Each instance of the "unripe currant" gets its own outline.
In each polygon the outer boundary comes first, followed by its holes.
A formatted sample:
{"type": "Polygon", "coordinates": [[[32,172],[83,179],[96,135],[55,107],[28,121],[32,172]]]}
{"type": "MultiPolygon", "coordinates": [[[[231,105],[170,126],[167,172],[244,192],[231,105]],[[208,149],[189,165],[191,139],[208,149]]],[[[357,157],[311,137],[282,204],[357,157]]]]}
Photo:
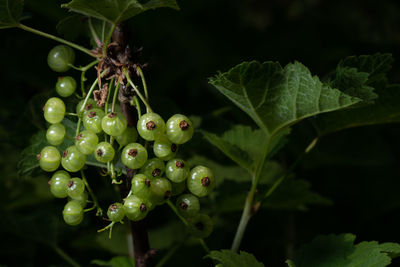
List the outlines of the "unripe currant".
{"type": "Polygon", "coordinates": [[[69,197],[69,201],[73,200],[79,203],[82,207],[83,208],[85,208],[88,202],[88,194],[85,190],[82,194],[77,197],[73,198],[69,197]]]}
{"type": "Polygon", "coordinates": [[[118,222],[122,221],[125,216],[125,213],[123,204],[116,202],[118,203],[111,204],[108,209],[107,212],[107,216],[110,220],[114,222],[118,222]]]}
{"type": "Polygon", "coordinates": [[[61,99],[56,97],[51,97],[53,98],[48,99],[43,108],[44,113],[44,117],[46,121],[52,124],[59,123],[62,121],[65,115],[66,108],[64,103],[61,99]]]}
{"type": "Polygon", "coordinates": [[[200,209],[200,204],[199,199],[195,196],[191,194],[184,194],[179,197],[176,202],[176,205],[180,213],[181,214],[186,217],[192,217],[198,213],[200,209]]]}
{"type": "Polygon", "coordinates": [[[76,146],[69,146],[63,153],[61,163],[64,169],[70,172],[76,172],[80,170],[84,165],[86,161],[86,156],[78,150],[76,146]]]}
{"type": "Polygon", "coordinates": [[[186,181],[182,181],[184,182],[177,183],[171,182],[171,196],[175,196],[179,195],[185,191],[186,187],[186,181]]]}
{"type": "Polygon", "coordinates": [[[57,124],[51,124],[48,129],[46,133],[46,138],[48,142],[52,145],[56,146],[62,144],[64,140],[66,134],[66,130],[64,125],[60,123],[55,123],[57,124]]]}
{"type": "Polygon", "coordinates": [[[180,159],[171,159],[166,165],[166,176],[172,181],[176,183],[178,183],[184,181],[188,176],[190,172],[190,169],[188,165],[184,160],[180,159]]]}
{"type": "Polygon", "coordinates": [[[103,131],[101,124],[103,117],[105,116],[104,111],[98,108],[94,108],[90,110],[89,110],[85,113],[84,114],[83,120],[83,124],[86,130],[92,131],[94,133],[99,133],[103,131]]]}
{"type": "MultiPolygon", "coordinates": [[[[96,103],[96,101],[91,98],[90,97],[87,101],[85,106],[82,111],[83,112],[86,114],[86,112],[98,107],[96,103]]],[[[85,99],[83,99],[77,104],[76,109],[76,113],[79,114],[84,103],[85,99]]]]}
{"type": "Polygon", "coordinates": [[[64,207],[63,214],[64,221],[68,224],[72,226],[73,226],[77,225],[81,223],[83,219],[83,209],[79,202],[72,200],[73,201],[69,201],[64,207]]]}
{"type": "Polygon", "coordinates": [[[169,197],[170,199],[172,187],[171,189],[171,184],[168,179],[160,177],[159,177],[152,179],[150,190],[151,188],[151,193],[150,200],[153,204],[158,205],[164,203],[169,197]]]}
{"type": "Polygon", "coordinates": [[[60,198],[64,198],[68,196],[67,190],[68,188],[68,184],[70,180],[70,175],[65,171],[61,170],[54,173],[50,181],[49,182],[51,194],[52,193],[55,197],[60,198]]]}
{"type": "Polygon", "coordinates": [[[204,214],[198,214],[194,217],[188,220],[189,224],[189,230],[192,235],[199,238],[205,238],[209,236],[212,233],[214,225],[212,220],[208,215],[204,214]]]}
{"type": "Polygon", "coordinates": [[[85,185],[82,179],[78,178],[71,178],[68,183],[67,193],[70,198],[75,199],[79,198],[84,192],[85,190],[85,185]]]}
{"type": "Polygon", "coordinates": [[[69,66],[74,64],[75,56],[75,54],[73,49],[67,46],[63,45],[59,45],[50,50],[50,51],[48,55],[47,60],[49,66],[53,71],[60,72],[64,72],[68,70],[71,67],[69,66]]]}
{"type": "Polygon", "coordinates": [[[130,143],[132,143],[136,142],[138,135],[136,128],[131,127],[127,127],[125,131],[120,135],[119,136],[115,136],[116,141],[118,142],[120,146],[124,146],[130,143]]]}
{"type": "Polygon", "coordinates": [[[207,195],[212,191],[215,186],[215,179],[214,175],[210,169],[206,167],[202,166],[198,166],[194,168],[193,168],[190,173],[187,179],[187,187],[191,193],[199,197],[202,197],[207,195]]]}
{"type": "Polygon", "coordinates": [[[107,142],[100,142],[95,149],[94,154],[95,157],[97,161],[104,163],[105,163],[109,162],[113,160],[115,155],[115,151],[111,144],[107,142]]]}
{"type": "Polygon", "coordinates": [[[138,121],[137,124],[137,129],[140,136],[144,139],[148,141],[152,141],[154,140],[159,136],[164,134],[165,128],[165,123],[161,116],[155,113],[147,113],[143,115],[142,115],[138,121]]]}
{"type": "Polygon", "coordinates": [[[153,158],[146,161],[146,163],[141,167],[140,172],[141,173],[145,174],[148,177],[157,177],[162,176],[165,170],[165,165],[163,161],[161,159],[157,158],[153,158]]]}
{"type": "Polygon", "coordinates": [[[166,126],[166,132],[168,139],[172,142],[176,144],[182,144],[188,141],[192,138],[194,131],[193,125],[191,121],[186,116],[179,114],[175,114],[167,121],[166,126]]]}
{"type": "Polygon", "coordinates": [[[84,130],[76,136],[75,145],[78,149],[81,152],[86,155],[93,153],[98,143],[98,136],[94,133],[88,130],[84,130]]]}
{"type": "Polygon", "coordinates": [[[132,194],[142,199],[149,199],[151,194],[151,190],[153,179],[143,174],[137,174],[132,178],[131,185],[131,190],[132,194]]]}
{"type": "Polygon", "coordinates": [[[39,164],[41,168],[45,171],[50,172],[55,171],[59,167],[61,159],[60,152],[55,147],[51,146],[46,146],[41,150],[40,154],[37,155],[37,159],[39,160],[39,164]]]}
{"type": "Polygon", "coordinates": [[[101,123],[103,131],[109,135],[112,136],[118,136],[123,134],[127,127],[127,123],[126,119],[122,114],[114,112],[111,112],[104,116],[101,123]]]}
{"type": "Polygon", "coordinates": [[[177,153],[178,147],[176,144],[170,142],[168,138],[164,135],[156,139],[153,146],[153,151],[156,156],[161,159],[166,161],[171,159],[175,157],[176,153],[177,153]]]}
{"type": "Polygon", "coordinates": [[[133,221],[138,221],[146,217],[146,216],[149,211],[148,205],[146,201],[136,196],[132,195],[126,198],[125,198],[123,206],[124,206],[124,211],[127,218],[133,221]]]}
{"type": "Polygon", "coordinates": [[[133,143],[126,145],[122,152],[121,156],[121,160],[123,164],[129,168],[134,169],[138,169],[142,167],[145,163],[147,160],[148,156],[147,151],[141,144],[137,143],[133,143]]]}
{"type": "Polygon", "coordinates": [[[77,86],[76,82],[74,78],[69,76],[65,76],[67,77],[60,77],[56,84],[56,91],[60,96],[65,97],[71,96],[75,91],[77,86]]]}

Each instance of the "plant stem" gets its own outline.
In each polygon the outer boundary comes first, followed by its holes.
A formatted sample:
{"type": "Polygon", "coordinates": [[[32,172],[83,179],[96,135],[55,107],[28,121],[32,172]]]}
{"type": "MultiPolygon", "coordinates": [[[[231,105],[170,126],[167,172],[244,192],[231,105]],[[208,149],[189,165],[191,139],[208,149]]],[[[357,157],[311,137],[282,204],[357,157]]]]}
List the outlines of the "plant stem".
{"type": "Polygon", "coordinates": [[[210,251],[209,247],[207,245],[204,240],[205,239],[199,238],[199,242],[203,248],[206,252],[207,253],[211,252],[210,251]]]}
{"type": "Polygon", "coordinates": [[[88,22],[90,31],[97,45],[100,46],[101,44],[101,43],[94,28],[92,24],[91,18],[89,16],[88,22]]]}
{"type": "Polygon", "coordinates": [[[108,112],[108,105],[112,89],[114,82],[114,78],[112,78],[110,82],[109,81],[108,92],[107,97],[104,110],[105,114],[109,113],[108,112]]]}
{"type": "Polygon", "coordinates": [[[94,203],[94,206],[97,207],[97,211],[96,215],[98,216],[102,216],[103,212],[94,193],[93,192],[87,181],[83,170],[81,170],[81,173],[82,179],[94,203]]]}
{"type": "Polygon", "coordinates": [[[42,36],[59,42],[67,45],[72,47],[89,55],[93,57],[96,57],[90,50],[85,48],[81,46],[63,39],[53,35],[34,29],[23,24],[19,24],[18,27],[23,30],[42,36]]]}
{"type": "Polygon", "coordinates": [[[105,40],[104,39],[103,46],[103,56],[105,56],[107,51],[108,44],[109,44],[112,37],[112,35],[116,27],[116,24],[114,23],[113,22],[109,32],[108,33],[105,40]]]}
{"type": "Polygon", "coordinates": [[[137,68],[136,66],[138,72],[139,72],[142,82],[145,94],[146,99],[149,103],[149,98],[148,93],[146,81],[142,70],[138,65],[137,68]]]}
{"type": "Polygon", "coordinates": [[[180,243],[176,245],[166,253],[163,257],[157,264],[155,267],[162,267],[165,263],[169,262],[168,261],[177,250],[182,246],[183,242],[180,243]]]}
{"type": "Polygon", "coordinates": [[[130,78],[130,77],[126,69],[124,69],[124,72],[127,79],[129,83],[133,88],[136,93],[144,104],[145,104],[147,112],[152,112],[152,110],[149,104],[145,98],[143,96],[135,85],[130,78]]]}
{"type": "Polygon", "coordinates": [[[72,266],[75,267],[80,267],[81,265],[79,264],[73,259],[65,252],[59,247],[57,245],[53,245],[55,246],[52,246],[56,253],[72,266]]]}
{"type": "Polygon", "coordinates": [[[72,116],[78,116],[78,114],[74,113],[66,112],[65,115],[72,116]]]}
{"type": "Polygon", "coordinates": [[[137,96],[133,96],[133,100],[135,104],[137,110],[138,116],[139,119],[141,116],[141,109],[140,104],[138,100],[137,96]]]}
{"type": "Polygon", "coordinates": [[[251,213],[254,200],[255,193],[260,177],[267,155],[269,151],[270,141],[272,137],[269,137],[266,144],[261,160],[257,166],[255,173],[253,173],[252,185],[245,202],[244,208],[242,214],[232,245],[231,249],[233,252],[237,252],[244,235],[247,225],[252,215],[251,213]]]}
{"type": "Polygon", "coordinates": [[[112,103],[112,107],[111,111],[114,112],[115,110],[115,105],[118,94],[120,84],[118,80],[117,83],[117,84],[114,91],[113,99],[112,103]]]}

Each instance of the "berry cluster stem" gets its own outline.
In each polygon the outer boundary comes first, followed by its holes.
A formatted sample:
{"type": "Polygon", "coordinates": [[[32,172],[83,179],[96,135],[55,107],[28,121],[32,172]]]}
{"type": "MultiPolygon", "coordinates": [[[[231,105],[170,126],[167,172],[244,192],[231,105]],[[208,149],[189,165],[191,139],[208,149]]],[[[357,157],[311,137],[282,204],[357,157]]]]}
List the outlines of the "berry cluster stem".
{"type": "Polygon", "coordinates": [[[149,102],[149,98],[147,86],[143,71],[142,70],[138,65],[136,68],[140,75],[142,82],[145,95],[147,101],[149,102]]]}
{"type": "Polygon", "coordinates": [[[19,24],[18,27],[19,28],[26,31],[45,37],[49,39],[54,40],[67,45],[76,49],[93,57],[96,57],[90,50],[83,47],[74,43],[50,34],[43,32],[27,26],[23,24],[19,24]]]}
{"type": "Polygon", "coordinates": [[[98,216],[102,216],[103,212],[93,191],[89,185],[89,183],[88,183],[83,170],[81,170],[81,173],[82,179],[93,201],[94,205],[97,209],[97,211],[96,215],[98,216]]]}
{"type": "Polygon", "coordinates": [[[145,104],[147,112],[152,112],[152,110],[148,102],[143,96],[135,85],[132,81],[126,69],[124,69],[124,73],[129,83],[132,87],[143,103],[145,104]]]}

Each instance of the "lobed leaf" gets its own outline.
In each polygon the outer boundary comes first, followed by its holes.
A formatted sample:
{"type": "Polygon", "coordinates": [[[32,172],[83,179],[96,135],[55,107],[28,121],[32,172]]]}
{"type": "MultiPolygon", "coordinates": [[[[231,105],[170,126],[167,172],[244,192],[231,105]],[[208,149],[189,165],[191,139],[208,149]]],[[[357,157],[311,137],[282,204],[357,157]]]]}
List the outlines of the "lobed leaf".
{"type": "Polygon", "coordinates": [[[335,235],[331,234],[326,236],[319,236],[307,244],[302,246],[295,254],[292,260],[288,260],[287,262],[290,267],[314,266],[325,267],[348,267],[352,266],[375,267],[379,267],[388,266],[391,262],[391,256],[397,256],[400,252],[400,245],[393,243],[388,243],[380,244],[376,241],[366,242],[362,242],[355,245],[354,243],[356,236],[352,234],[345,234],[335,235]]]}
{"type": "Polygon", "coordinates": [[[258,261],[257,260],[252,254],[242,251],[238,253],[233,252],[230,250],[224,250],[216,251],[214,250],[209,253],[205,258],[209,258],[214,260],[217,261],[222,264],[223,267],[241,267],[245,266],[258,267],[264,267],[264,264],[258,261]]]}
{"type": "Polygon", "coordinates": [[[0,29],[2,29],[14,27],[18,26],[19,22],[23,9],[23,4],[24,4],[23,0],[0,0],[0,29]]]}
{"type": "Polygon", "coordinates": [[[163,7],[167,7],[175,9],[179,9],[179,8],[175,0],[152,0],[140,3],[144,1],[132,0],[73,0],[70,2],[61,6],[67,8],[72,11],[88,16],[111,22],[116,24],[126,20],[143,12],[152,9],[163,7]]]}
{"type": "Polygon", "coordinates": [[[327,112],[342,109],[353,105],[361,101],[361,99],[348,95],[321,82],[316,76],[312,76],[310,72],[305,66],[298,62],[292,63],[283,68],[277,62],[269,62],[261,63],[254,61],[240,64],[225,73],[220,74],[210,79],[210,83],[250,116],[259,126],[267,132],[269,136],[273,136],[289,126],[296,123],[305,118],[327,112]]]}

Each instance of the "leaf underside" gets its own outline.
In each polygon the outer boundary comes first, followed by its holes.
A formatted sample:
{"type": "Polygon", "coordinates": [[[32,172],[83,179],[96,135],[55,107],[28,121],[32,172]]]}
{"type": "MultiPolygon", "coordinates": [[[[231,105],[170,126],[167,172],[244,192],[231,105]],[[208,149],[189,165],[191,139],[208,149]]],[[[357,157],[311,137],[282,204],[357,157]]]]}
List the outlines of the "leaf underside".
{"type": "Polygon", "coordinates": [[[264,264],[258,261],[257,260],[252,254],[242,251],[240,251],[240,254],[238,253],[233,252],[229,250],[222,250],[218,251],[211,251],[206,257],[206,258],[210,258],[217,261],[221,263],[223,267],[242,267],[246,266],[251,267],[264,267],[264,264]]]}
{"type": "Polygon", "coordinates": [[[72,11],[88,16],[111,22],[116,24],[126,20],[143,12],[152,9],[163,7],[167,7],[175,9],[179,9],[179,8],[175,0],[151,0],[144,3],[139,3],[144,1],[132,0],[73,0],[70,2],[61,6],[67,8],[72,11]]]}

